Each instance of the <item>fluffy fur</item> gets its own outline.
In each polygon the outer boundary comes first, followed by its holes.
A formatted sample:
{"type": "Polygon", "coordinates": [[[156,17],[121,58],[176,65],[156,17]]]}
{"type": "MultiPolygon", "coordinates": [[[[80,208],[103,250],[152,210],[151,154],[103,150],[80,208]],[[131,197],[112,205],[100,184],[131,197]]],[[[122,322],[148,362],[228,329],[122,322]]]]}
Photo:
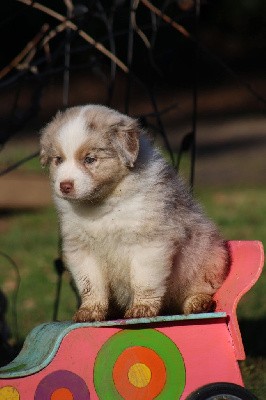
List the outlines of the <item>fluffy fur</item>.
{"type": "Polygon", "coordinates": [[[206,217],[172,167],[167,164],[134,119],[106,107],[97,105],[89,105],[80,107],[73,107],[59,114],[43,129],[41,139],[41,164],[49,166],[54,199],[60,220],[64,260],[73,277],[81,298],[81,305],[74,317],[75,322],[101,320],[112,317],[149,317],[165,313],[189,313],[209,311],[213,308],[212,296],[221,285],[227,273],[228,255],[225,245],[216,228],[206,217]]]}

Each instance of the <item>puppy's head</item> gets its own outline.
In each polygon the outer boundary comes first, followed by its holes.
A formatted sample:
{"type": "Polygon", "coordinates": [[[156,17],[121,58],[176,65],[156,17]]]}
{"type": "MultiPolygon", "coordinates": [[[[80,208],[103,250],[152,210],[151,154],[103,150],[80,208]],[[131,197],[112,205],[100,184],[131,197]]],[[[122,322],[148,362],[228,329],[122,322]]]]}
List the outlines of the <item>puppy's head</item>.
{"type": "Polygon", "coordinates": [[[108,195],[129,172],[133,168],[139,152],[139,128],[136,121],[129,117],[103,106],[91,105],[80,107],[73,107],[62,113],[58,113],[55,117],[41,132],[41,143],[40,160],[43,167],[49,165],[53,187],[55,195],[71,200],[96,200],[108,195]]]}

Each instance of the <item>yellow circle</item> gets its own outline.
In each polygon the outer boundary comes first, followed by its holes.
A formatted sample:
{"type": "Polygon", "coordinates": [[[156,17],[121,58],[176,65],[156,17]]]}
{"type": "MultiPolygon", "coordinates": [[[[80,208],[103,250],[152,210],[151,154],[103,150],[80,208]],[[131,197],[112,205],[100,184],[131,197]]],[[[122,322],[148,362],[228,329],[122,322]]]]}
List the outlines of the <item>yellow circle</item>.
{"type": "Polygon", "coordinates": [[[141,388],[146,387],[149,383],[151,379],[151,373],[150,368],[148,368],[145,364],[141,363],[135,363],[135,364],[131,366],[128,372],[128,378],[131,384],[136,387],[141,388]]]}
{"type": "Polygon", "coordinates": [[[19,392],[14,387],[10,386],[6,386],[2,388],[0,388],[0,400],[19,400],[20,398],[19,392]]]}

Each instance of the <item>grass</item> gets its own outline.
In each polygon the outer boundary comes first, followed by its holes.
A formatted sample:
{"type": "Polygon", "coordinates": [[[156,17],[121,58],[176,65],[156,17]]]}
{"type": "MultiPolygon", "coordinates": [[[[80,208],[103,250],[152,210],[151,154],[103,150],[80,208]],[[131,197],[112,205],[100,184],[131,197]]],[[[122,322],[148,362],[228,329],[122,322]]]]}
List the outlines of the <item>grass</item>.
{"type": "MultiPolygon", "coordinates": [[[[0,170],[3,170],[8,167],[18,162],[18,160],[26,159],[34,153],[38,151],[38,146],[29,146],[21,145],[15,144],[17,145],[12,145],[8,147],[5,151],[1,152],[0,166],[0,170]]],[[[39,157],[35,156],[20,166],[20,170],[26,172],[40,173],[40,166],[39,157]]]]}
{"type": "MultiPolygon", "coordinates": [[[[9,215],[10,226],[1,239],[1,251],[11,256],[18,266],[21,279],[17,300],[17,308],[19,332],[19,336],[23,338],[37,324],[51,320],[53,311],[53,306],[55,295],[57,277],[53,265],[54,261],[58,256],[57,250],[58,232],[56,215],[53,209],[48,208],[43,211],[9,215]]],[[[16,276],[15,270],[7,260],[4,258],[0,261],[3,266],[1,270],[2,289],[7,295],[11,302],[9,307],[12,307],[12,300],[15,288],[14,284],[16,276]]],[[[64,278],[61,303],[62,307],[60,314],[60,319],[70,319],[71,315],[75,308],[74,296],[68,284],[69,277],[66,275],[64,278]]],[[[10,325],[15,324],[12,320],[12,315],[11,310],[8,314],[10,325]]]]}
{"type": "MultiPolygon", "coordinates": [[[[52,319],[57,278],[53,265],[53,261],[58,255],[58,233],[57,220],[53,207],[42,210],[2,214],[1,221],[5,221],[5,230],[1,235],[0,250],[10,256],[18,266],[21,279],[16,305],[18,320],[19,337],[23,340],[34,326],[52,319]]],[[[215,189],[207,188],[199,191],[196,194],[209,216],[217,222],[225,238],[229,239],[250,240],[260,240],[266,244],[266,233],[264,220],[266,213],[266,188],[249,189],[245,188],[221,188],[215,189]]],[[[266,328],[266,271],[264,271],[258,282],[239,304],[238,313],[248,360],[241,362],[241,368],[246,386],[251,390],[261,399],[266,398],[266,344],[265,340],[266,328]]],[[[16,337],[14,318],[12,311],[16,280],[16,270],[6,258],[0,255],[1,264],[0,275],[1,288],[10,301],[7,316],[8,325],[12,328],[12,335],[16,337]]],[[[76,307],[76,298],[69,284],[70,279],[66,272],[63,276],[62,292],[58,316],[60,320],[70,319],[76,307]]]]}

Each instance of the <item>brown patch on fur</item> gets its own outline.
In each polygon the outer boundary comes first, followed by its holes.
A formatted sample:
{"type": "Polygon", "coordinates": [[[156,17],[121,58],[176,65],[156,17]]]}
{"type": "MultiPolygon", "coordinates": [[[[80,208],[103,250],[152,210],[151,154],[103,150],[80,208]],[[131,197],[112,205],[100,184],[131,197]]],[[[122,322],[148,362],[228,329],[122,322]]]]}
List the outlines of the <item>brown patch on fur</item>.
{"type": "Polygon", "coordinates": [[[84,116],[86,120],[86,125],[88,129],[89,130],[98,132],[99,131],[104,130],[104,126],[106,123],[105,118],[102,118],[102,114],[98,112],[100,111],[93,109],[88,108],[90,109],[85,110],[84,115],[84,116]]]}
{"type": "Polygon", "coordinates": [[[88,141],[84,143],[84,144],[79,147],[75,153],[75,159],[82,163],[84,160],[86,156],[91,155],[89,156],[94,156],[94,154],[92,154],[91,147],[89,139],[88,141]]]}
{"type": "Polygon", "coordinates": [[[57,168],[58,165],[66,159],[66,157],[59,145],[58,145],[55,143],[54,147],[51,147],[48,160],[48,163],[50,167],[50,172],[52,176],[53,174],[53,170],[57,168]],[[60,162],[58,158],[62,158],[60,162]]]}
{"type": "Polygon", "coordinates": [[[94,157],[97,159],[111,158],[115,157],[115,154],[113,150],[108,148],[104,148],[95,147],[93,144],[91,139],[88,139],[85,143],[78,148],[75,154],[75,159],[79,161],[79,162],[83,162],[84,161],[86,156],[89,156],[94,157]]]}
{"type": "Polygon", "coordinates": [[[53,157],[61,157],[63,161],[64,160],[67,158],[62,149],[60,145],[55,141],[55,142],[52,148],[52,145],[50,151],[50,156],[53,157]]]}
{"type": "Polygon", "coordinates": [[[66,120],[72,119],[79,111],[79,107],[74,107],[67,110],[63,113],[59,111],[50,123],[49,123],[41,130],[40,149],[40,162],[43,167],[47,166],[50,162],[53,155],[61,155],[59,150],[58,154],[54,154],[56,151],[56,142],[55,138],[59,131],[66,122],[66,120]]]}
{"type": "Polygon", "coordinates": [[[90,121],[88,124],[89,129],[93,130],[97,130],[97,123],[96,125],[95,121],[90,121]]]}

